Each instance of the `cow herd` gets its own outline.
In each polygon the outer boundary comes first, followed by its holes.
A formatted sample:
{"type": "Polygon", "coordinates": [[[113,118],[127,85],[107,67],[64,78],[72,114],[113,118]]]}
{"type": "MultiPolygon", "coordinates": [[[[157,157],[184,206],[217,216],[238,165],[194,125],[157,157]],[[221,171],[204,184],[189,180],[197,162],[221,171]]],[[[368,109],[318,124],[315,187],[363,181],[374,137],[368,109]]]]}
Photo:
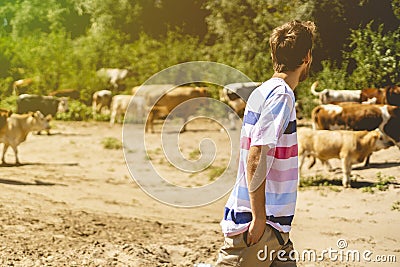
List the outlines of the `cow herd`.
{"type": "MultiPolygon", "coordinates": [[[[352,164],[364,162],[367,166],[371,153],[395,145],[400,148],[400,86],[388,86],[384,88],[369,88],[361,90],[341,90],[325,89],[320,92],[315,91],[319,82],[314,82],[311,87],[311,93],[318,98],[319,105],[313,109],[311,116],[313,129],[300,127],[298,131],[300,167],[301,172],[306,157],[312,158],[309,168],[313,166],[317,159],[330,168],[329,159],[336,158],[341,160],[343,176],[342,183],[345,187],[351,186],[350,181],[352,164]]],[[[234,83],[226,86],[220,93],[220,100],[229,104],[238,115],[243,114],[245,107],[245,102],[250,94],[260,83],[234,83]]]]}
{"type": "MultiPolygon", "coordinates": [[[[315,91],[319,82],[314,82],[311,87],[311,93],[318,97],[319,104],[312,110],[311,117],[312,128],[299,127],[298,131],[299,147],[300,172],[307,157],[312,159],[310,167],[314,165],[317,159],[330,168],[329,159],[336,158],[341,159],[343,176],[343,187],[351,186],[350,179],[352,164],[363,162],[368,165],[370,156],[373,152],[395,145],[400,148],[400,86],[390,86],[383,88],[369,88],[361,90],[339,90],[325,89],[320,92],[315,91]]],[[[142,85],[133,88],[131,94],[119,95],[113,95],[110,90],[101,90],[94,93],[92,97],[92,108],[93,116],[108,111],[110,115],[110,125],[121,122],[129,107],[129,114],[134,122],[145,123],[145,132],[154,132],[154,120],[168,116],[172,110],[182,103],[194,98],[210,97],[209,91],[203,87],[176,86],[171,84],[142,85]]],[[[0,110],[0,143],[4,143],[2,162],[5,163],[4,155],[10,145],[14,151],[16,161],[19,165],[17,146],[26,139],[27,134],[32,131],[49,130],[49,121],[57,112],[68,111],[68,99],[79,99],[79,92],[68,89],[51,93],[47,96],[29,95],[25,94],[19,95],[17,102],[17,114],[12,114],[5,110],[0,110]]],[[[228,104],[237,115],[242,116],[248,95],[261,83],[233,83],[225,86],[220,92],[220,100],[228,104]]],[[[196,101],[191,104],[185,106],[180,115],[186,122],[188,118],[199,106],[202,101],[196,101]]],[[[108,69],[102,69],[102,73],[111,77],[115,84],[125,73],[116,72],[108,69]]],[[[231,121],[236,116],[228,116],[231,121]]],[[[232,129],[236,124],[232,122],[232,129]]]]}
{"type": "Polygon", "coordinates": [[[315,90],[317,83],[313,83],[311,90],[314,95],[318,95],[321,104],[314,108],[311,114],[312,126],[313,130],[299,131],[299,141],[300,171],[305,157],[313,157],[313,162],[310,166],[314,165],[316,157],[326,164],[329,158],[337,158],[341,160],[342,164],[343,179],[342,184],[346,187],[350,186],[350,174],[352,164],[362,162],[369,163],[369,158],[372,152],[395,145],[400,148],[400,87],[396,86],[389,86],[385,88],[377,89],[370,88],[361,90],[336,90],[326,89],[317,94],[315,90]]]}

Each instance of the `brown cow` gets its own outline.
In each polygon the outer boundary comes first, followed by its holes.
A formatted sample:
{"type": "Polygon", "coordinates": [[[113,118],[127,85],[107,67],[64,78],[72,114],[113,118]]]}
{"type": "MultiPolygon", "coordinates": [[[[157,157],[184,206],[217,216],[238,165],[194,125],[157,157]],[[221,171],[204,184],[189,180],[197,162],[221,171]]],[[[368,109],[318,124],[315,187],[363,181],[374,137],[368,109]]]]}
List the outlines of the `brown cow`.
{"type": "Polygon", "coordinates": [[[4,128],[3,127],[7,124],[7,119],[12,113],[13,112],[8,110],[2,109],[0,107],[0,130],[4,128]]]}
{"type": "MultiPolygon", "coordinates": [[[[146,123],[145,130],[147,133],[150,128],[150,132],[154,133],[153,121],[157,118],[165,118],[176,107],[182,103],[189,100],[194,98],[207,97],[208,95],[206,88],[200,87],[178,87],[161,96],[161,98],[148,95],[146,98],[147,105],[151,105],[152,103],[156,102],[154,106],[150,110],[146,123]]],[[[186,122],[189,116],[193,115],[193,114],[198,107],[199,101],[186,106],[182,111],[180,115],[184,119],[185,123],[183,129],[182,127],[182,132],[186,130],[186,122]]]]}
{"type": "Polygon", "coordinates": [[[13,82],[13,91],[14,95],[19,95],[22,88],[25,88],[32,84],[34,80],[33,78],[24,78],[26,79],[21,79],[13,82]]]}
{"type": "Polygon", "coordinates": [[[51,116],[46,117],[39,111],[38,111],[27,114],[12,114],[7,120],[6,126],[0,129],[0,143],[4,143],[2,158],[2,163],[5,164],[5,155],[7,150],[10,145],[14,151],[15,155],[15,161],[18,166],[20,163],[18,157],[18,153],[17,146],[21,143],[25,141],[28,134],[32,131],[36,131],[47,130],[50,128],[49,123],[51,116]]]}
{"type": "Polygon", "coordinates": [[[80,97],[80,92],[78,90],[72,89],[63,89],[55,91],[49,93],[49,96],[60,97],[67,97],[71,99],[78,100],[80,97]]]}
{"type": "Polygon", "coordinates": [[[397,106],[400,106],[400,87],[398,86],[388,86],[384,88],[366,88],[362,90],[361,95],[361,101],[376,104],[385,104],[397,106]]]}
{"type": "Polygon", "coordinates": [[[301,172],[305,157],[314,157],[314,163],[316,158],[320,159],[324,164],[328,164],[328,159],[337,158],[341,160],[342,166],[343,178],[342,183],[344,187],[350,186],[350,177],[352,166],[352,164],[363,162],[372,152],[389,147],[390,145],[379,130],[369,131],[353,131],[339,130],[335,131],[323,130],[314,130],[306,128],[298,131],[300,164],[299,168],[301,172]]]}

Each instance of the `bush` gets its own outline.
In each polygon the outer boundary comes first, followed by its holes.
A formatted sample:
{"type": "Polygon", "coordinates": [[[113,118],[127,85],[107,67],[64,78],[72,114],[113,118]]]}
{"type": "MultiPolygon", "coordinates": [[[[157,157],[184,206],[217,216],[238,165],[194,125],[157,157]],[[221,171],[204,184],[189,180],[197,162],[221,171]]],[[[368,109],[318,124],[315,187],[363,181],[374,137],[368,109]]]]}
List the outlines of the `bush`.
{"type": "Polygon", "coordinates": [[[17,109],[16,104],[17,96],[11,95],[13,96],[9,96],[0,100],[0,108],[8,110],[10,110],[15,113],[17,109]]]}
{"type": "Polygon", "coordinates": [[[400,66],[399,62],[400,46],[399,37],[400,39],[400,28],[393,32],[383,33],[383,24],[379,25],[375,31],[372,27],[374,21],[371,21],[365,28],[352,31],[350,38],[351,42],[350,47],[352,51],[344,53],[344,57],[349,61],[354,61],[356,65],[350,79],[357,89],[360,89],[370,87],[382,87],[388,85],[398,84],[400,80],[398,72],[400,66]]]}
{"type": "Polygon", "coordinates": [[[84,104],[76,100],[70,100],[69,103],[69,111],[67,112],[61,113],[57,113],[56,118],[57,120],[72,121],[86,121],[92,118],[92,109],[84,104]]]}
{"type": "Polygon", "coordinates": [[[96,121],[110,121],[110,115],[109,113],[105,114],[100,114],[96,113],[93,118],[96,121]]]}

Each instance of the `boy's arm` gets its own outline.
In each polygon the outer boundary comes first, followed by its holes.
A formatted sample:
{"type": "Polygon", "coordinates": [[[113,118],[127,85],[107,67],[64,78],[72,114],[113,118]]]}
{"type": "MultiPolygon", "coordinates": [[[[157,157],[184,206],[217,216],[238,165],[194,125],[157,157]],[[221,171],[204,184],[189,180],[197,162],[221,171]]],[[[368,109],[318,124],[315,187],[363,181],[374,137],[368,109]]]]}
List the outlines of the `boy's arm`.
{"type": "Polygon", "coordinates": [[[265,186],[266,168],[267,170],[266,161],[266,155],[269,147],[265,145],[263,146],[251,146],[249,150],[248,158],[247,163],[247,180],[249,192],[250,201],[252,213],[252,220],[250,224],[248,233],[247,238],[247,244],[250,245],[257,243],[263,234],[266,226],[265,196],[265,186]]]}

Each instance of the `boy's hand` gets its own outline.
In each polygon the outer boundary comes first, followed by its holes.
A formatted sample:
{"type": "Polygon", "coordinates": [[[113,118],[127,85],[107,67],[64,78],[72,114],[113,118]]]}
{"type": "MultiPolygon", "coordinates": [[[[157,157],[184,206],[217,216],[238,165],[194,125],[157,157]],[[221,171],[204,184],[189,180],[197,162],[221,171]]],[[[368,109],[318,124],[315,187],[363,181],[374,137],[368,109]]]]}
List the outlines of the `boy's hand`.
{"type": "Polygon", "coordinates": [[[266,219],[253,219],[250,224],[247,237],[246,243],[250,246],[256,244],[261,238],[265,230],[266,226],[266,219]]]}

